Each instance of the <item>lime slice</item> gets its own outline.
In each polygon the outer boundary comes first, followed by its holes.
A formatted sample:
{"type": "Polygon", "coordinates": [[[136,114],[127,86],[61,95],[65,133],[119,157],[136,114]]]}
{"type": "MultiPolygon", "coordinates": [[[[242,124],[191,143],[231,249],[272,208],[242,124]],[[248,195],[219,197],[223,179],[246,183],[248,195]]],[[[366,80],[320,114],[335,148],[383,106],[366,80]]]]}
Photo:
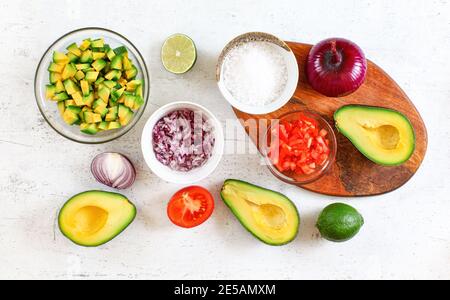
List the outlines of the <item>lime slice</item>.
{"type": "Polygon", "coordinates": [[[161,56],[162,62],[166,70],[175,74],[182,74],[188,72],[194,65],[196,61],[197,57],[197,53],[195,45],[192,39],[187,36],[183,34],[176,34],[169,37],[164,43],[162,49],[161,56]]]}

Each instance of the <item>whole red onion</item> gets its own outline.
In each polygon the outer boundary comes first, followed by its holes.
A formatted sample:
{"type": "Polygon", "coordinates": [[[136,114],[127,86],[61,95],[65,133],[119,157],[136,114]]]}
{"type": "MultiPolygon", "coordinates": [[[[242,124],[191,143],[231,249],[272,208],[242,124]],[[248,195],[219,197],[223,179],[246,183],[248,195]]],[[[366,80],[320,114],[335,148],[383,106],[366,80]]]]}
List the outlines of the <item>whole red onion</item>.
{"type": "Polygon", "coordinates": [[[324,95],[330,97],[338,97],[350,94],[357,90],[365,80],[367,69],[367,62],[364,54],[360,47],[348,40],[340,38],[331,38],[320,42],[312,48],[308,56],[306,67],[306,72],[307,78],[310,84],[315,90],[324,95]]]}

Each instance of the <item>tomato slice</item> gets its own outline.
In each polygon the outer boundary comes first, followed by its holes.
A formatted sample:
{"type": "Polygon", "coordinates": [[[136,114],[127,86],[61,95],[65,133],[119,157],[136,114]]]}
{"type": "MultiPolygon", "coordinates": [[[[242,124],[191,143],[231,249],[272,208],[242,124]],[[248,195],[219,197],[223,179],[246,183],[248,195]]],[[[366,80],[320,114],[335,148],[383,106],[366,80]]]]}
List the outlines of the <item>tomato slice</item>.
{"type": "Polygon", "coordinates": [[[176,225],[185,228],[192,228],[200,225],[210,218],[214,209],[214,199],[210,192],[204,188],[199,186],[190,186],[178,191],[171,199],[168,205],[167,211],[169,219],[176,225]]]}

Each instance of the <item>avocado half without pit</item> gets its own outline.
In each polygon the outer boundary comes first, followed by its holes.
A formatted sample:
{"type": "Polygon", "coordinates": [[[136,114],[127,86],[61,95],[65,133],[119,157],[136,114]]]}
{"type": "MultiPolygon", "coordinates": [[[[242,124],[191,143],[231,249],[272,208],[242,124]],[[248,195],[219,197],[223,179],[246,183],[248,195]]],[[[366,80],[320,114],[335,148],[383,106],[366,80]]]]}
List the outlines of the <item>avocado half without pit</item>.
{"type": "Polygon", "coordinates": [[[258,239],[267,244],[277,246],[286,244],[294,240],[298,233],[300,222],[300,218],[297,208],[291,200],[285,196],[277,192],[270,190],[239,180],[230,179],[226,180],[221,191],[221,196],[223,200],[243,226],[258,239]]]}
{"type": "Polygon", "coordinates": [[[110,241],[127,228],[132,222],[136,215],[136,208],[125,196],[115,193],[100,191],[88,191],[74,196],[65,203],[59,214],[58,222],[61,232],[69,239],[76,244],[87,247],[94,247],[102,245],[110,241]]]}
{"type": "Polygon", "coordinates": [[[394,166],[399,165],[407,161],[413,154],[415,147],[415,135],[414,130],[408,118],[399,112],[386,108],[357,105],[348,105],[342,107],[336,111],[334,117],[337,129],[352,142],[357,149],[370,160],[378,164],[388,166],[394,166]]]}

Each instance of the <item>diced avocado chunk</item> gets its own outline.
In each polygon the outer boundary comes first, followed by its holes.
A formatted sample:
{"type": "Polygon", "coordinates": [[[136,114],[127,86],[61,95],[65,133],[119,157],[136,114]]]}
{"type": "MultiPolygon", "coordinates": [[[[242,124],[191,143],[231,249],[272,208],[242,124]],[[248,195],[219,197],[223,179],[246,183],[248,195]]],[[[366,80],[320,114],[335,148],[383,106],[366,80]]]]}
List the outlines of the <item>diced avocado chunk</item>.
{"type": "Polygon", "coordinates": [[[68,53],[67,55],[69,59],[69,62],[72,63],[78,63],[79,59],[79,57],[72,53],[68,53]]]}
{"type": "Polygon", "coordinates": [[[63,84],[64,84],[65,91],[70,95],[74,94],[79,91],[79,89],[77,85],[73,80],[69,79],[65,80],[63,84]]]}
{"type": "Polygon", "coordinates": [[[105,121],[111,122],[109,121],[115,121],[117,119],[118,115],[118,106],[114,106],[114,107],[109,108],[108,112],[105,117],[105,121]]]}
{"type": "Polygon", "coordinates": [[[125,90],[125,87],[122,88],[117,90],[112,91],[112,94],[111,92],[113,98],[119,99],[123,94],[125,90]]]}
{"type": "Polygon", "coordinates": [[[77,70],[74,64],[71,63],[66,65],[62,73],[62,79],[63,81],[70,78],[74,77],[77,72],[77,70]]]}
{"type": "Polygon", "coordinates": [[[105,109],[107,109],[107,103],[104,102],[100,99],[96,99],[93,104],[93,108],[95,112],[102,115],[102,117],[104,117],[108,111],[105,112],[105,109]]]}
{"type": "Polygon", "coordinates": [[[131,120],[132,119],[134,114],[132,110],[129,108],[125,106],[120,104],[119,107],[118,113],[119,119],[119,121],[122,126],[126,126],[131,120]]]}
{"type": "Polygon", "coordinates": [[[87,72],[85,77],[85,81],[86,80],[90,83],[92,83],[96,81],[99,75],[99,72],[87,72]]]}
{"type": "Polygon", "coordinates": [[[123,55],[122,59],[123,69],[126,70],[131,70],[133,66],[133,65],[129,58],[125,55],[123,55]]]}
{"type": "Polygon", "coordinates": [[[118,55],[112,59],[110,66],[111,69],[113,69],[121,71],[123,66],[122,61],[122,56],[118,55]]]}
{"type": "Polygon", "coordinates": [[[102,122],[102,118],[101,115],[93,112],[87,111],[85,111],[84,114],[84,119],[86,123],[98,123],[102,122]]]}
{"type": "Polygon", "coordinates": [[[136,90],[136,96],[143,98],[143,85],[141,85],[137,87],[136,90]]]}
{"type": "Polygon", "coordinates": [[[125,46],[121,46],[115,49],[114,50],[114,54],[115,52],[116,56],[124,55],[124,54],[128,55],[128,51],[126,47],[125,46]]]}
{"type": "Polygon", "coordinates": [[[60,73],[50,72],[49,79],[51,84],[55,84],[59,81],[62,81],[62,77],[60,73]]]}
{"type": "Polygon", "coordinates": [[[95,135],[99,130],[96,124],[81,123],[80,126],[80,131],[86,134],[95,135]]]}
{"type": "Polygon", "coordinates": [[[85,63],[92,63],[93,61],[93,55],[91,50],[87,50],[83,52],[80,58],[80,62],[84,64],[85,63]]]}
{"type": "Polygon", "coordinates": [[[75,102],[77,106],[81,106],[84,105],[83,97],[80,91],[78,91],[72,95],[72,97],[75,102]]]}
{"type": "Polygon", "coordinates": [[[115,50],[110,49],[107,53],[107,56],[110,61],[112,61],[112,60],[116,55],[114,51],[115,50]]]}
{"type": "Polygon", "coordinates": [[[109,101],[110,93],[110,88],[109,90],[106,86],[101,88],[100,88],[98,92],[98,96],[106,103],[110,102],[109,101]]]}
{"type": "Polygon", "coordinates": [[[91,47],[94,48],[100,48],[104,47],[105,43],[104,45],[104,39],[102,38],[94,40],[91,43],[91,47]]]}
{"type": "Polygon", "coordinates": [[[55,85],[56,89],[56,93],[60,93],[65,91],[65,88],[63,83],[60,79],[59,81],[57,81],[55,85]]]}
{"type": "Polygon", "coordinates": [[[56,93],[56,86],[54,85],[46,85],[46,98],[50,100],[52,100],[56,93]]]}
{"type": "Polygon", "coordinates": [[[77,107],[71,106],[67,106],[69,107],[66,107],[63,117],[64,120],[67,124],[72,125],[80,121],[80,118],[78,114],[81,112],[81,109],[77,107]]]}
{"type": "Polygon", "coordinates": [[[80,83],[80,85],[83,97],[84,96],[88,96],[90,92],[90,87],[89,82],[85,80],[81,80],[80,83]]]}
{"type": "Polygon", "coordinates": [[[83,103],[88,107],[92,107],[93,103],[95,100],[94,94],[91,92],[88,96],[84,96],[83,99],[83,103]]]}
{"type": "Polygon", "coordinates": [[[102,131],[108,130],[109,123],[105,121],[101,122],[100,124],[98,124],[97,128],[102,131]]]}
{"type": "Polygon", "coordinates": [[[61,117],[65,116],[64,115],[65,109],[66,108],[65,103],[64,101],[59,101],[57,104],[58,111],[60,112],[61,117]]]}
{"type": "Polygon", "coordinates": [[[106,56],[107,55],[103,52],[93,52],[93,59],[95,60],[104,59],[106,56]]]}
{"type": "Polygon", "coordinates": [[[62,101],[67,100],[69,99],[69,95],[65,92],[61,92],[63,93],[56,94],[52,99],[52,100],[57,101],[62,101]]]}
{"type": "Polygon", "coordinates": [[[116,122],[110,122],[108,126],[108,130],[112,130],[121,128],[122,126],[120,122],[114,121],[116,122]]]}
{"type": "Polygon", "coordinates": [[[49,72],[62,73],[63,70],[65,65],[59,64],[52,62],[49,67],[48,70],[49,72]]]}
{"type": "Polygon", "coordinates": [[[91,66],[91,65],[87,63],[83,64],[77,64],[76,66],[77,70],[85,71],[86,70],[92,67],[91,66]]]}
{"type": "Polygon", "coordinates": [[[63,53],[56,51],[53,54],[53,62],[57,64],[60,64],[64,65],[69,63],[69,59],[68,56],[63,53]]]}
{"type": "Polygon", "coordinates": [[[117,85],[115,81],[113,81],[107,80],[109,81],[105,81],[103,82],[105,86],[111,90],[112,89],[117,85]]]}
{"type": "Polygon", "coordinates": [[[104,69],[106,65],[106,61],[103,60],[103,59],[99,59],[95,61],[92,65],[93,68],[98,72],[99,72],[103,69],[104,69]]]}
{"type": "Polygon", "coordinates": [[[126,86],[126,90],[129,92],[135,92],[138,86],[142,85],[142,81],[140,80],[131,80],[133,81],[129,81],[126,86]]]}
{"type": "Polygon", "coordinates": [[[115,81],[119,80],[122,75],[122,72],[118,70],[112,70],[108,72],[105,76],[106,79],[109,80],[117,80],[115,81]]]}
{"type": "Polygon", "coordinates": [[[134,110],[138,110],[144,103],[144,99],[142,97],[138,96],[136,96],[135,99],[134,107],[133,108],[134,110]]]}
{"type": "Polygon", "coordinates": [[[81,81],[83,78],[84,80],[85,74],[83,71],[77,71],[77,73],[75,75],[75,79],[79,81],[81,81]]]}
{"type": "Polygon", "coordinates": [[[82,40],[84,41],[80,44],[79,48],[81,51],[85,51],[86,50],[90,47],[91,43],[91,40],[89,39],[85,39],[87,40],[82,40]]]}
{"type": "Polygon", "coordinates": [[[118,80],[118,84],[122,87],[126,87],[126,84],[129,82],[124,78],[123,77],[118,80]]]}
{"type": "Polygon", "coordinates": [[[72,106],[75,107],[77,106],[74,100],[72,99],[68,100],[65,100],[64,102],[66,107],[72,106]]]}
{"type": "Polygon", "coordinates": [[[125,106],[126,106],[131,109],[133,109],[133,108],[135,104],[136,97],[134,95],[126,94],[124,97],[124,102],[125,106]]]}
{"type": "Polygon", "coordinates": [[[78,57],[80,57],[82,54],[82,52],[78,47],[76,43],[73,43],[67,47],[67,50],[71,53],[77,56],[78,57]]]}
{"type": "Polygon", "coordinates": [[[134,66],[129,70],[128,70],[125,72],[127,80],[131,80],[135,78],[137,76],[138,72],[137,68],[134,66]]]}

